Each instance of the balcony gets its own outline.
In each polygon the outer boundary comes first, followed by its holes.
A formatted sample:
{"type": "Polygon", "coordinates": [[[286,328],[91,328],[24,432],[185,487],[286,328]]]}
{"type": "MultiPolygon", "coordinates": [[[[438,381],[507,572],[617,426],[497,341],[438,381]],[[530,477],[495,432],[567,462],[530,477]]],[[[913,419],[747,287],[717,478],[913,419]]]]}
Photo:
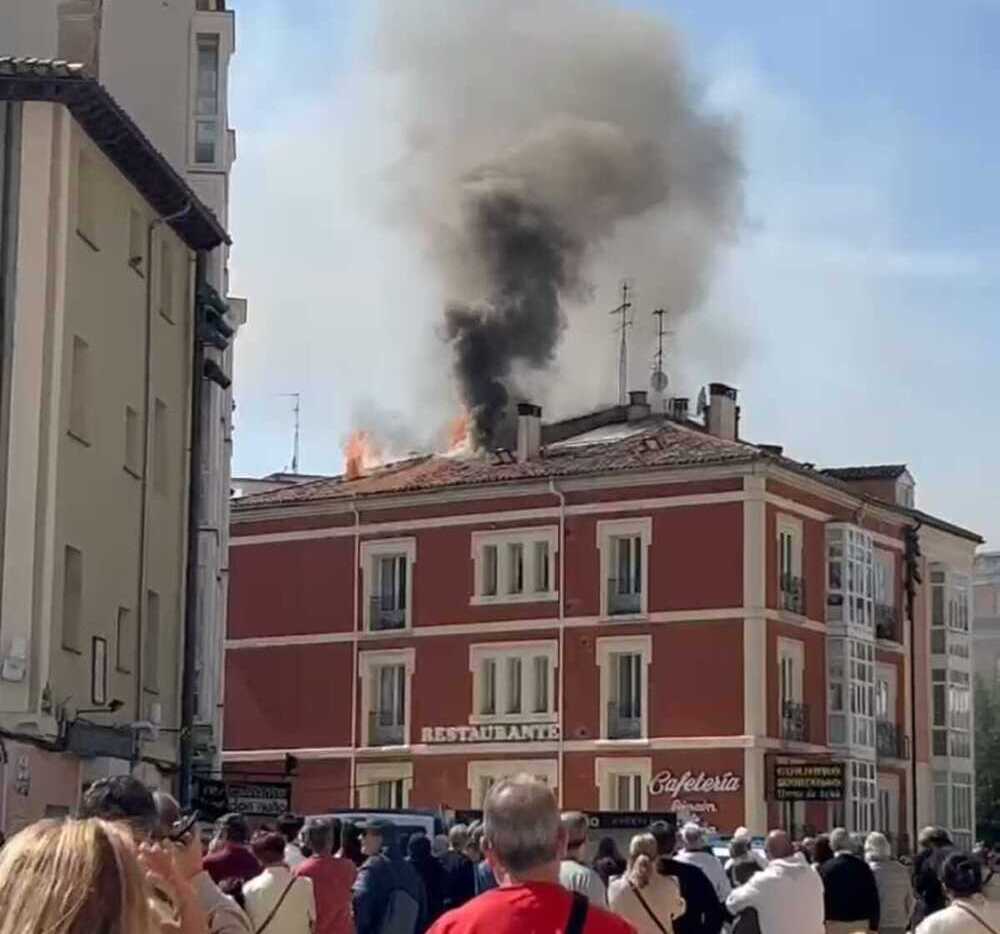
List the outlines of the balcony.
{"type": "Polygon", "coordinates": [[[613,701],[608,704],[607,726],[609,739],[642,739],[642,724],[640,715],[632,715],[631,711],[625,709],[617,702],[613,701]]]}
{"type": "Polygon", "coordinates": [[[782,704],[781,713],[781,739],[797,742],[809,742],[810,732],[810,718],[808,705],[801,703],[786,701],[782,704]]]}
{"type": "Polygon", "coordinates": [[[369,713],[368,746],[397,746],[405,744],[404,735],[404,724],[392,722],[393,716],[391,712],[374,711],[369,713]]]}
{"type": "Polygon", "coordinates": [[[806,591],[804,578],[786,574],[782,574],[779,579],[779,607],[786,611],[804,615],[806,611],[806,591]]]}
{"type": "Polygon", "coordinates": [[[379,631],[403,629],[406,625],[406,608],[394,605],[397,602],[394,595],[378,595],[370,598],[369,609],[369,628],[373,631],[379,631]]]}
{"type": "Polygon", "coordinates": [[[635,589],[635,584],[632,580],[616,579],[609,579],[608,583],[607,594],[608,603],[607,612],[609,616],[622,615],[636,615],[641,613],[642,603],[641,592],[635,589]]]}
{"type": "Polygon", "coordinates": [[[875,604],[874,609],[875,626],[877,638],[896,642],[902,642],[899,615],[895,607],[882,604],[875,604]]]}
{"type": "Polygon", "coordinates": [[[876,724],[876,751],[879,758],[908,759],[908,741],[902,729],[892,721],[877,719],[876,724]]]}

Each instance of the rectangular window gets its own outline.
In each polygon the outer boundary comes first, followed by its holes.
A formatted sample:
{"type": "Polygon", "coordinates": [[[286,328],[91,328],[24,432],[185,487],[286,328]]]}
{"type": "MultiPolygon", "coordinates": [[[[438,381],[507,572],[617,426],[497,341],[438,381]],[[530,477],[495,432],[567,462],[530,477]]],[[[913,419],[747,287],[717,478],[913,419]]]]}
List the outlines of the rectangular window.
{"type": "Polygon", "coordinates": [[[874,643],[867,640],[832,638],[828,640],[828,677],[830,693],[829,714],[830,740],[832,744],[874,748],[876,744],[876,731],[874,715],[875,663],[874,643]]]}
{"type": "Polygon", "coordinates": [[[611,739],[625,739],[640,738],[642,734],[641,724],[642,710],[642,679],[643,659],[640,653],[616,653],[611,656],[614,680],[613,685],[613,694],[609,707],[608,733],[611,739]]]}
{"type": "Polygon", "coordinates": [[[92,377],[91,370],[90,348],[87,342],[78,336],[72,338],[71,359],[69,413],[68,432],[78,440],[89,444],[90,438],[91,381],[92,377]]]}
{"type": "Polygon", "coordinates": [[[865,634],[874,627],[874,601],[873,540],[871,534],[853,526],[835,524],[827,527],[828,588],[827,607],[827,621],[857,628],[865,634]]]}
{"type": "Polygon", "coordinates": [[[116,629],[116,670],[122,673],[131,673],[134,656],[134,647],[131,611],[128,607],[119,607],[117,612],[116,629]]]}
{"type": "Polygon", "coordinates": [[[549,695],[549,660],[547,656],[540,655],[534,657],[534,698],[533,713],[545,713],[550,710],[549,695]]]}
{"type": "Polygon", "coordinates": [[[62,620],[62,647],[75,652],[81,652],[81,638],[83,603],[83,572],[81,551],[67,544],[64,550],[64,570],[62,620]]]}
{"type": "Polygon", "coordinates": [[[124,468],[135,476],[139,476],[141,468],[140,460],[141,456],[141,432],[139,414],[135,409],[126,405],[125,409],[124,428],[125,437],[124,442],[124,468]]]}
{"type": "Polygon", "coordinates": [[[480,714],[487,716],[496,715],[496,702],[497,687],[496,680],[497,658],[488,658],[483,661],[481,672],[481,693],[480,714]]]}
{"type": "Polygon", "coordinates": [[[877,786],[875,764],[870,762],[852,761],[849,764],[848,812],[851,830],[861,833],[866,833],[875,829],[875,816],[877,796],[877,786]]]}
{"type": "Polygon", "coordinates": [[[643,811],[642,795],[643,776],[638,774],[619,774],[612,776],[614,791],[614,809],[621,811],[643,811]]]}
{"type": "Polygon", "coordinates": [[[375,806],[380,809],[387,810],[400,809],[404,807],[404,779],[396,779],[385,781],[378,781],[376,788],[376,801],[375,806]]]}
{"type": "Polygon", "coordinates": [[[129,254],[127,258],[128,266],[140,276],[145,276],[145,231],[142,216],[139,211],[133,208],[129,212],[129,254]]]}
{"type": "Polygon", "coordinates": [[[408,576],[409,564],[407,554],[387,554],[377,556],[372,563],[375,582],[375,592],[371,598],[370,619],[370,629],[377,630],[402,629],[407,625],[408,576]]]}
{"type": "Polygon", "coordinates": [[[807,707],[803,704],[804,645],[801,641],[781,638],[778,644],[779,678],[779,711],[781,731],[781,738],[792,741],[805,742],[809,740],[809,716],[807,707]]]}
{"type": "Polygon", "coordinates": [[[98,213],[101,200],[99,188],[99,174],[91,156],[81,151],[78,158],[77,169],[77,216],[76,231],[92,248],[97,249],[99,244],[98,223],[98,213]]]}
{"type": "Polygon", "coordinates": [[[150,589],[147,593],[147,610],[145,624],[143,651],[143,683],[145,690],[155,693],[159,692],[160,640],[160,595],[150,589]]]}
{"type": "Polygon", "coordinates": [[[165,496],[169,487],[169,466],[170,460],[168,410],[166,405],[161,399],[156,399],[154,405],[153,440],[153,487],[156,492],[165,496]]]}
{"type": "Polygon", "coordinates": [[[91,702],[101,707],[107,703],[107,641],[101,637],[92,637],[91,677],[91,702]]]}
{"type": "Polygon", "coordinates": [[[779,608],[790,612],[805,614],[805,588],[802,571],[801,523],[786,516],[780,516],[778,520],[778,574],[779,608]]]}
{"type": "Polygon", "coordinates": [[[472,555],[475,566],[473,603],[512,603],[554,599],[556,595],[552,591],[552,555],[555,548],[556,530],[547,528],[494,532],[473,532],[472,537],[472,555]]]}
{"type": "Polygon", "coordinates": [[[486,596],[496,596],[498,592],[498,545],[484,545],[482,552],[482,571],[483,577],[481,585],[481,595],[486,596]]]}
{"type": "Polygon", "coordinates": [[[215,35],[198,35],[197,40],[197,76],[195,108],[195,162],[199,164],[213,164],[218,161],[219,125],[219,86],[220,68],[219,37],[215,35]]]}
{"type": "Polygon", "coordinates": [[[507,682],[506,699],[506,714],[520,714],[522,710],[522,661],[520,657],[512,656],[506,659],[507,682]]]}
{"type": "Polygon", "coordinates": [[[534,546],[534,572],[533,577],[534,585],[532,590],[536,593],[547,593],[550,588],[550,566],[549,545],[548,541],[535,541],[534,546]]]}
{"type": "Polygon", "coordinates": [[[390,664],[374,667],[373,674],[375,685],[372,693],[375,706],[372,712],[369,733],[370,745],[402,745],[405,741],[406,691],[406,664],[390,664]]]}
{"type": "Polygon", "coordinates": [[[511,595],[518,595],[524,593],[524,544],[520,542],[507,544],[507,593],[511,595]]]}
{"type": "Polygon", "coordinates": [[[175,274],[173,260],[173,250],[169,242],[163,240],[160,246],[160,283],[159,310],[162,317],[169,322],[174,323],[174,282],[175,274]]]}
{"type": "Polygon", "coordinates": [[[475,712],[469,722],[548,722],[554,719],[554,670],[557,644],[548,640],[513,644],[489,644],[475,645],[470,648],[470,667],[473,672],[475,712]]]}

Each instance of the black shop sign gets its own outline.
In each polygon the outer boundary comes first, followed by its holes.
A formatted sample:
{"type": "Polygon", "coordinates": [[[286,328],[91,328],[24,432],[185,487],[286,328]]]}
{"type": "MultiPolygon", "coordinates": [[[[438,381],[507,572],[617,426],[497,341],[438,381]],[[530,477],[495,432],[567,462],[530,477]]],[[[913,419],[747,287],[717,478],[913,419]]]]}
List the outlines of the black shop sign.
{"type": "Polygon", "coordinates": [[[196,778],[194,782],[192,806],[200,812],[203,820],[215,820],[227,813],[235,812],[250,817],[276,818],[291,809],[291,784],[286,782],[225,781],[210,779],[196,778]]]}
{"type": "Polygon", "coordinates": [[[780,802],[823,801],[839,801],[845,799],[846,783],[846,768],[844,763],[837,762],[813,763],[774,764],[772,785],[773,799],[780,802]]]}

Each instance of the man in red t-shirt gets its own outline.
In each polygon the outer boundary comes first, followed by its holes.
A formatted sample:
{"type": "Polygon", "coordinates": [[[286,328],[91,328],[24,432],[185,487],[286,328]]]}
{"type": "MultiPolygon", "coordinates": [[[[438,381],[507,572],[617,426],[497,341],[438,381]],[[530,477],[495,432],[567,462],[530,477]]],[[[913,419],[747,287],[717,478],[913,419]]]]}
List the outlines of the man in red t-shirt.
{"type": "Polygon", "coordinates": [[[560,860],[565,850],[566,838],[555,799],[546,785],[529,776],[519,777],[493,785],[484,804],[484,831],[483,844],[486,858],[499,882],[499,887],[483,894],[441,917],[431,928],[429,934],[636,934],[631,924],[601,908],[588,904],[586,897],[569,892],[559,884],[560,860]]]}
{"type": "Polygon", "coordinates": [[[203,868],[217,884],[228,878],[238,878],[245,883],[260,874],[262,867],[248,846],[249,830],[246,820],[240,813],[229,813],[217,820],[215,837],[203,862],[203,868]]]}
{"type": "Polygon", "coordinates": [[[355,928],[352,915],[352,888],[358,871],[350,859],[332,856],[332,851],[339,848],[339,822],[331,818],[308,818],[302,831],[302,838],[312,854],[295,868],[294,876],[312,879],[317,918],[314,934],[354,934],[355,928]]]}

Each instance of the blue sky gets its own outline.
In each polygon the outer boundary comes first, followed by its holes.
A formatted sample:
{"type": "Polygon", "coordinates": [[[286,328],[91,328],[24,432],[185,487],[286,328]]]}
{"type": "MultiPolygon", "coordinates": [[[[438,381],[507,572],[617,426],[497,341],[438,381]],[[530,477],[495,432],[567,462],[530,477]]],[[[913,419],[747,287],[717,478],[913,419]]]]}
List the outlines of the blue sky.
{"type": "MultiPolygon", "coordinates": [[[[1000,123],[996,118],[997,71],[1000,66],[1000,4],[996,0],[791,2],[636,2],[664,14],[680,34],[705,107],[737,120],[744,143],[746,222],[722,254],[705,307],[690,315],[673,353],[698,366],[702,381],[723,380],[739,387],[747,439],[784,444],[788,454],[823,465],[907,461],[918,482],[918,506],[981,532],[1000,548],[1000,421],[996,380],[1000,354],[1000,172],[1000,123]]],[[[438,404],[447,359],[436,344],[432,306],[440,300],[411,239],[388,222],[377,201],[381,178],[399,150],[399,127],[373,96],[370,1],[235,0],[238,46],[232,72],[231,119],[238,132],[238,159],[233,180],[233,291],[249,299],[250,323],[238,340],[236,473],[258,474],[287,466],[291,449],[290,390],[303,393],[303,471],[337,471],[346,432],[373,409],[420,421],[425,406],[438,404]]]]}

